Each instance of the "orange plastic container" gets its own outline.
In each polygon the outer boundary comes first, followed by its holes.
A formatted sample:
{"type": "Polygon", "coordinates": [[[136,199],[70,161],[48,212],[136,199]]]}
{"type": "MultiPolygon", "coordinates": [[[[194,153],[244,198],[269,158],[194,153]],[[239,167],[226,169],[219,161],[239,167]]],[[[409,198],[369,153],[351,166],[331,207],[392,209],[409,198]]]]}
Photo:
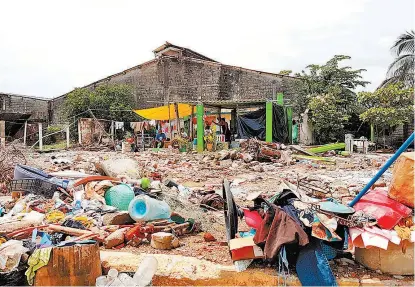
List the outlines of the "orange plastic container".
{"type": "Polygon", "coordinates": [[[415,152],[410,152],[406,153],[403,153],[398,159],[394,166],[392,180],[389,189],[388,196],[393,199],[409,207],[414,208],[414,164],[415,152]]]}

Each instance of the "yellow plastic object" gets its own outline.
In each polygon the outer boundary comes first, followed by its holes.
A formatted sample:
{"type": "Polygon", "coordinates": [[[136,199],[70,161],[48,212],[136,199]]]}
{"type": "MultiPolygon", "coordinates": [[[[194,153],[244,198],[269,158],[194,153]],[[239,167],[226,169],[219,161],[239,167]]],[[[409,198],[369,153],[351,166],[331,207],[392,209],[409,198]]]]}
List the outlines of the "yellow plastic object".
{"type": "Polygon", "coordinates": [[[414,209],[414,164],[415,152],[409,152],[407,153],[403,153],[398,159],[394,166],[392,179],[389,190],[388,196],[393,199],[414,209]]]}
{"type": "MultiPolygon", "coordinates": [[[[174,104],[169,105],[153,108],[138,110],[134,110],[134,112],[141,116],[141,117],[152,120],[163,120],[176,119],[176,114],[174,104]]],[[[182,117],[190,116],[192,112],[192,107],[190,106],[192,105],[179,103],[178,106],[178,110],[179,118],[184,118],[182,117]]]]}
{"type": "Polygon", "coordinates": [[[81,216],[76,216],[72,219],[79,222],[83,224],[86,228],[90,228],[93,224],[91,220],[87,216],[83,215],[79,215],[81,216]]]}
{"type": "Polygon", "coordinates": [[[50,223],[57,223],[61,221],[65,218],[65,214],[62,212],[58,210],[53,210],[55,211],[49,211],[51,212],[47,213],[45,217],[47,222],[50,223]]]}

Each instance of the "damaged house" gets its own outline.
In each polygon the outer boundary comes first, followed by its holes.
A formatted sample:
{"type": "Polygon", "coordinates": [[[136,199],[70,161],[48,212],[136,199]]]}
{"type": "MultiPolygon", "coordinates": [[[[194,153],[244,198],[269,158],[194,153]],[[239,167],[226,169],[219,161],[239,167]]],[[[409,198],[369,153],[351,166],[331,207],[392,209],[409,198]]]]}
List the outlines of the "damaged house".
{"type": "MultiPolygon", "coordinates": [[[[119,83],[133,85],[136,109],[148,108],[162,105],[172,102],[230,100],[264,100],[271,99],[278,93],[283,93],[287,100],[295,94],[295,86],[299,79],[292,77],[223,64],[187,48],[181,47],[167,42],[154,50],[154,59],[102,79],[85,86],[92,89],[99,85],[109,83],[119,83]]],[[[50,105],[51,113],[50,122],[62,122],[62,106],[68,94],[52,99],[50,105]]]]}

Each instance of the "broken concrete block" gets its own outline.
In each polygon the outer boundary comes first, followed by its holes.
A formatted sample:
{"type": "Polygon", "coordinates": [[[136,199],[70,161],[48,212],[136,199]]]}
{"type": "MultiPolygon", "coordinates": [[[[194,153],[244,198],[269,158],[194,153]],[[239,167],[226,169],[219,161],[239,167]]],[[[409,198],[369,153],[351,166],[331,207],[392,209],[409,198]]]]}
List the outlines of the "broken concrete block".
{"type": "Polygon", "coordinates": [[[141,178],[140,171],[141,170],[137,161],[134,160],[129,158],[125,158],[123,159],[110,159],[102,162],[102,168],[106,175],[118,178],[122,176],[128,176],[128,177],[133,179],[137,179],[141,178]]]}
{"type": "Polygon", "coordinates": [[[375,247],[369,248],[371,249],[356,248],[355,255],[357,261],[370,269],[375,270],[379,270],[386,274],[397,275],[414,275],[414,243],[408,243],[407,246],[406,253],[402,253],[402,245],[397,245],[390,243],[387,250],[385,250],[375,247]]]}
{"type": "Polygon", "coordinates": [[[179,240],[173,234],[165,232],[158,232],[151,235],[151,246],[156,249],[168,250],[170,249],[177,248],[180,244],[179,245],[179,240]]]}
{"type": "Polygon", "coordinates": [[[116,246],[121,244],[124,243],[125,237],[125,232],[129,229],[127,228],[124,228],[117,230],[109,235],[104,241],[104,244],[105,248],[109,249],[116,246]]]}
{"type": "Polygon", "coordinates": [[[130,216],[127,210],[123,212],[118,212],[105,214],[103,217],[103,225],[121,225],[135,223],[135,222],[130,216]]]}
{"type": "Polygon", "coordinates": [[[211,242],[216,241],[216,239],[211,233],[207,232],[206,233],[205,232],[203,236],[205,241],[206,242],[211,242]]]}

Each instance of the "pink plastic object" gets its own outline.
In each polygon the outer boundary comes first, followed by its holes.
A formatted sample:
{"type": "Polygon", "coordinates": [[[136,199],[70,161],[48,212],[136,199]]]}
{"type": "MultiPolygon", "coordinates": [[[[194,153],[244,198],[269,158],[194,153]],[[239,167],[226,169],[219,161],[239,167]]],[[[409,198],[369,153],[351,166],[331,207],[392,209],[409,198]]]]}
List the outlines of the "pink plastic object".
{"type": "Polygon", "coordinates": [[[256,229],[258,229],[262,221],[262,219],[258,211],[251,211],[248,209],[243,208],[245,219],[246,224],[250,227],[256,229]]]}
{"type": "Polygon", "coordinates": [[[360,210],[376,218],[378,222],[377,225],[385,229],[389,230],[393,228],[402,218],[408,217],[411,213],[411,209],[400,203],[392,199],[387,196],[387,190],[379,188],[375,188],[377,189],[372,190],[365,195],[358,201],[354,207],[356,211],[360,210]]]}

